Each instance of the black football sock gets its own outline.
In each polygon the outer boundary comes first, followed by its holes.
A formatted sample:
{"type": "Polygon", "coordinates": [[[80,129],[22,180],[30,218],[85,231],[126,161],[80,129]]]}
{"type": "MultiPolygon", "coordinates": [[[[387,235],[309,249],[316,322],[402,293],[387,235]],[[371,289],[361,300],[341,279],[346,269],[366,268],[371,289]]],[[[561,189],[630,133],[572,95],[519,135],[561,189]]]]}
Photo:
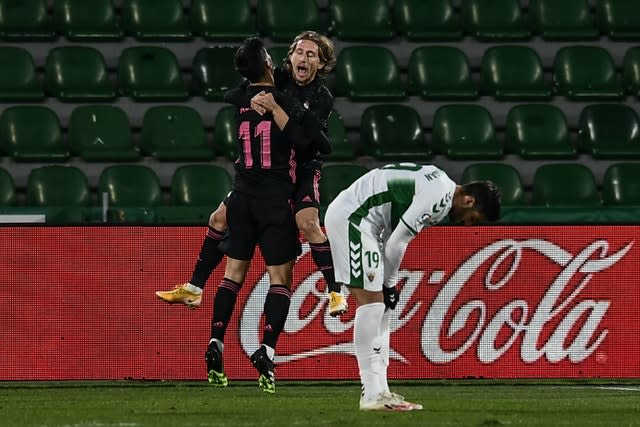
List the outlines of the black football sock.
{"type": "Polygon", "coordinates": [[[314,243],[310,243],[312,257],[316,265],[323,275],[326,283],[327,283],[328,292],[340,292],[340,285],[336,284],[335,281],[334,270],[329,241],[328,240],[323,243],[316,244],[314,243]]]}
{"type": "Polygon", "coordinates": [[[224,343],[224,336],[234,308],[241,285],[225,277],[221,282],[215,295],[213,313],[211,324],[211,338],[215,338],[224,343]]]}
{"type": "Polygon", "coordinates": [[[224,254],[219,248],[219,243],[225,235],[225,232],[221,232],[209,226],[194,268],[190,282],[193,285],[203,289],[208,279],[212,272],[217,266],[223,258],[224,254]]]}
{"type": "Polygon", "coordinates": [[[264,307],[265,323],[263,337],[263,344],[275,349],[277,340],[280,333],[284,327],[288,313],[290,304],[291,292],[289,288],[283,285],[273,284],[270,287],[265,300],[264,307]]]}

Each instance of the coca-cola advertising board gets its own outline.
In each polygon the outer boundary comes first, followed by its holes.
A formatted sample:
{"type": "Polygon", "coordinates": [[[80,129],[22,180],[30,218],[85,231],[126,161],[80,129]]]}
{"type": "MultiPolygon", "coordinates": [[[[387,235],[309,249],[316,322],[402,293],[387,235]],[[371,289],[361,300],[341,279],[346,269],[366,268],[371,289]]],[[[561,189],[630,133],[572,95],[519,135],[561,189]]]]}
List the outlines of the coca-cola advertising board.
{"type": "MultiPolygon", "coordinates": [[[[400,300],[391,317],[390,379],[454,378],[640,378],[640,226],[523,226],[455,227],[443,226],[426,229],[410,244],[400,269],[400,300]]],[[[105,379],[205,379],[204,353],[209,337],[213,297],[224,272],[224,262],[214,271],[206,287],[201,307],[196,310],[164,304],[153,294],[189,280],[206,230],[200,227],[66,227],[24,226],[0,228],[0,380],[105,379]]],[[[358,379],[358,372],[352,342],[355,301],[350,297],[350,312],[336,319],[328,315],[323,280],[312,261],[308,246],[303,244],[303,252],[294,269],[290,314],[277,346],[276,375],[279,379],[358,379]]],[[[262,333],[262,307],[269,284],[264,264],[258,250],[239,296],[224,344],[225,370],[231,380],[257,378],[248,357],[258,346],[262,333]]]]}

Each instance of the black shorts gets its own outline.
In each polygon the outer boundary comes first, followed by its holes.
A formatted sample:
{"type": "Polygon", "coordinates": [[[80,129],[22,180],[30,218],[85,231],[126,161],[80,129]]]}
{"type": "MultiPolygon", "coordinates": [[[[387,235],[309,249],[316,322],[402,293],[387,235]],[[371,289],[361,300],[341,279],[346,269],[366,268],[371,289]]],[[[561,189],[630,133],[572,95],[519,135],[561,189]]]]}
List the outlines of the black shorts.
{"type": "Polygon", "coordinates": [[[259,245],[266,265],[273,266],[283,264],[296,258],[299,246],[298,233],[289,201],[281,199],[273,199],[257,198],[234,190],[226,199],[229,239],[226,254],[232,258],[240,260],[250,260],[253,256],[256,245],[259,245]]]}
{"type": "Polygon", "coordinates": [[[300,167],[297,171],[297,178],[294,196],[294,212],[296,213],[302,209],[312,207],[319,209],[320,205],[320,200],[319,187],[321,176],[321,171],[320,166],[316,167],[300,167]]]}

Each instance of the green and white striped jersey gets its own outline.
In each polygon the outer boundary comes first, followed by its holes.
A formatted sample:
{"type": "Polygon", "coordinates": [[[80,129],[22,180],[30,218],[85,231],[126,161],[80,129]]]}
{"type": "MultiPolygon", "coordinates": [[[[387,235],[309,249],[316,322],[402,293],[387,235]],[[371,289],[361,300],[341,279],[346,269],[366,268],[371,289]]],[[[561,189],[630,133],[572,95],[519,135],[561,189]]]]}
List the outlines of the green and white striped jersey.
{"type": "Polygon", "coordinates": [[[388,236],[399,223],[403,223],[412,234],[416,235],[423,227],[440,222],[446,217],[451,208],[452,199],[457,185],[441,170],[435,166],[410,163],[397,163],[384,166],[369,172],[358,179],[351,186],[340,193],[332,203],[339,203],[342,209],[350,212],[349,221],[359,224],[364,220],[370,222],[374,230],[388,236]]]}

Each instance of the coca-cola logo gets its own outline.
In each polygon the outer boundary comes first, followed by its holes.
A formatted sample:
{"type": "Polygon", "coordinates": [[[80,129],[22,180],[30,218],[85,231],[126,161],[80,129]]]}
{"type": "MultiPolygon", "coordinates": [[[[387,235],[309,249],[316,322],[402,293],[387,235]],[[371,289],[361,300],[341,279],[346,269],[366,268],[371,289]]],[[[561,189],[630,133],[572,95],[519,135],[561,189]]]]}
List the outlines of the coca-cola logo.
{"type": "MultiPolygon", "coordinates": [[[[611,300],[602,298],[587,298],[582,295],[595,275],[609,269],[622,259],[634,245],[633,240],[610,254],[608,240],[595,240],[573,254],[551,241],[542,239],[503,239],[480,248],[449,273],[425,262],[425,270],[400,270],[398,277],[402,289],[397,307],[391,314],[391,333],[399,332],[420,313],[426,311],[423,319],[415,319],[421,323],[420,333],[411,335],[427,360],[436,364],[447,364],[468,353],[471,348],[476,348],[475,358],[485,365],[500,359],[519,341],[519,360],[532,364],[543,357],[552,364],[567,359],[574,364],[586,360],[603,342],[610,331],[600,326],[610,307],[611,300]],[[515,278],[522,268],[525,258],[540,257],[557,270],[551,281],[540,283],[544,290],[538,302],[520,295],[522,290],[515,278]],[[481,271],[485,298],[490,298],[493,293],[508,290],[511,297],[505,304],[490,312],[487,301],[477,297],[460,301],[460,296],[472,277],[476,277],[481,271]],[[414,297],[420,286],[441,286],[432,301],[424,301],[414,297]],[[454,348],[442,346],[442,338],[450,337],[468,331],[454,348]]],[[[276,356],[277,363],[290,362],[307,358],[336,353],[353,355],[352,334],[353,321],[330,317],[326,309],[326,296],[318,284],[322,277],[321,273],[314,271],[294,286],[289,314],[283,333],[288,336],[295,336],[320,321],[326,334],[333,338],[332,343],[306,344],[306,349],[276,356]],[[310,299],[316,303],[311,309],[302,310],[301,304],[310,299]]],[[[254,352],[260,341],[261,308],[270,283],[265,272],[254,286],[243,308],[239,330],[242,349],[248,355],[254,352]]],[[[391,347],[390,358],[408,364],[406,357],[391,347]]],[[[304,244],[301,258],[308,254],[309,246],[304,244]]]]}

